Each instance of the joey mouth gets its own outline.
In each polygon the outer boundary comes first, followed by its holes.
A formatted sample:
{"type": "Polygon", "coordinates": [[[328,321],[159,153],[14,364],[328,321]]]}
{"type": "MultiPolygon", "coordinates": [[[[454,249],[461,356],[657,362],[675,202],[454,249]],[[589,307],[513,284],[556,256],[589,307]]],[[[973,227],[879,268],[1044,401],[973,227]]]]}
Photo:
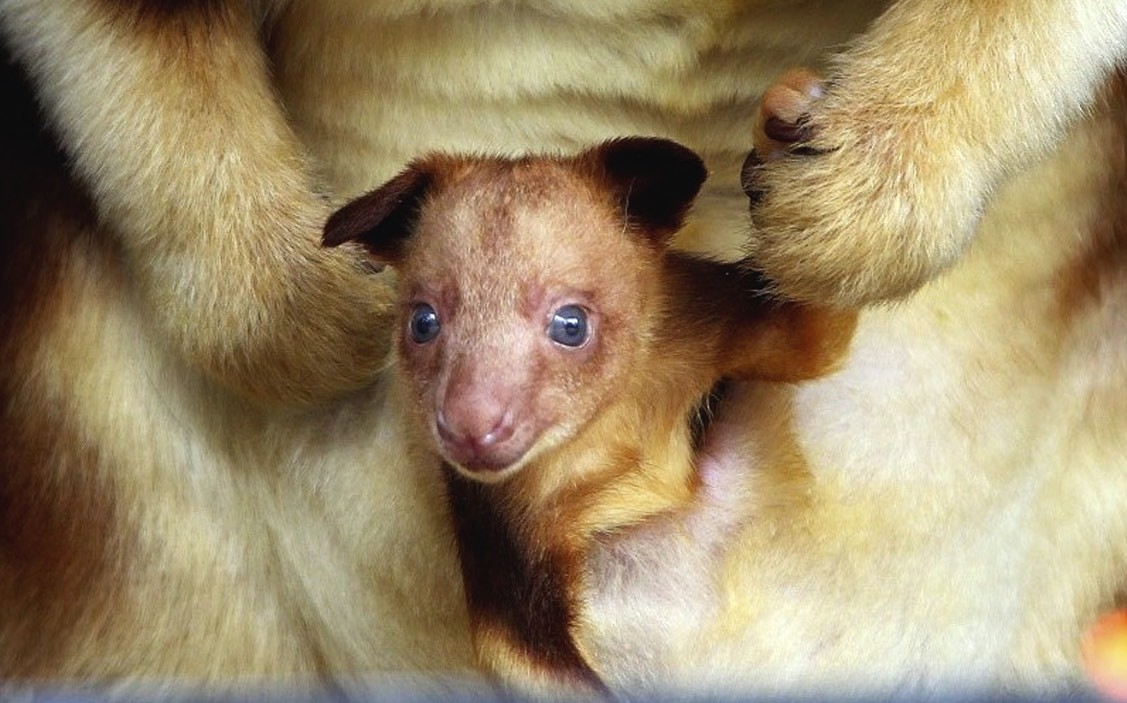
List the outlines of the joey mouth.
{"type": "Polygon", "coordinates": [[[490,468],[486,469],[481,467],[471,468],[448,460],[447,463],[457,471],[462,476],[479,483],[486,484],[497,484],[503,482],[520,471],[519,465],[509,465],[498,469],[490,468]]]}
{"type": "Polygon", "coordinates": [[[457,472],[465,477],[478,482],[487,484],[498,483],[507,479],[520,471],[526,463],[527,453],[523,453],[515,459],[484,457],[479,456],[469,459],[459,459],[452,455],[447,447],[443,446],[442,454],[447,463],[454,468],[457,472]]]}

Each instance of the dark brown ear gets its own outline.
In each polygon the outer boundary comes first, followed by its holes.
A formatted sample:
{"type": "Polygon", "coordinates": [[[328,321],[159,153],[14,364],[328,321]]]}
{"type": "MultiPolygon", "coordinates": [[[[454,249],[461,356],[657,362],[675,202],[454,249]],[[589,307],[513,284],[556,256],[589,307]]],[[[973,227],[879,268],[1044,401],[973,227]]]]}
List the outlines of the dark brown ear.
{"type": "Polygon", "coordinates": [[[668,139],[645,137],[630,137],[608,141],[586,153],[585,157],[593,160],[596,167],[601,169],[604,179],[614,191],[628,223],[660,245],[667,245],[674,233],[682,227],[685,217],[707,176],[707,170],[701,158],[690,149],[668,139]]]}
{"type": "Polygon", "coordinates": [[[324,227],[322,242],[323,246],[332,247],[351,241],[361,242],[377,265],[397,264],[401,259],[404,245],[413,228],[420,203],[431,184],[431,175],[417,164],[412,164],[385,184],[349,202],[330,216],[324,227]]]}

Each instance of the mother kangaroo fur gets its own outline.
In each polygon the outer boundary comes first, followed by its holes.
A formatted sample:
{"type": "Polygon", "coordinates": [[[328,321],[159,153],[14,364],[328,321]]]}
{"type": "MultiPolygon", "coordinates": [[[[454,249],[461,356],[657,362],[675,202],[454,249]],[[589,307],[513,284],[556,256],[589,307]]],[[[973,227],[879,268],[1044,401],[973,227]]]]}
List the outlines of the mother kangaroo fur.
{"type": "Polygon", "coordinates": [[[666,557],[621,545],[600,566],[589,640],[601,659],[621,663],[611,683],[791,690],[940,690],[955,684],[1043,690],[1078,681],[1081,632],[1125,587],[1127,533],[1127,113],[1119,67],[1127,53],[1127,5],[1109,0],[839,0],[832,3],[753,0],[405,0],[391,4],[355,0],[0,0],[5,105],[0,314],[0,679],[71,684],[172,681],[221,689],[248,682],[348,680],[375,674],[474,675],[468,625],[438,467],[406,447],[394,370],[386,365],[392,286],[389,273],[372,274],[358,251],[317,246],[326,214],[425,151],[573,153],[609,137],[644,133],[674,138],[703,155],[712,174],[679,245],[689,250],[755,258],[785,296],[862,308],[851,350],[837,374],[805,385],[746,383],[731,397],[719,420],[731,426],[728,524],[719,554],[678,553],[699,568],[642,570],[654,579],[619,579],[635,562],[663,565],[666,557]],[[806,141],[757,171],[750,228],[739,170],[752,143],[756,100],[786,66],[816,63],[829,73],[827,93],[797,117],[806,141]]]}

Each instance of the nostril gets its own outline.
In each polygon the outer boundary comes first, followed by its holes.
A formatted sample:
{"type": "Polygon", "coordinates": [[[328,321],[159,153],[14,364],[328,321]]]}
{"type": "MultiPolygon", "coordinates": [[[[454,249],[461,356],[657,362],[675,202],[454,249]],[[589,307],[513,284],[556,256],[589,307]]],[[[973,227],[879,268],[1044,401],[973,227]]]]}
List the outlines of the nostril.
{"type": "Polygon", "coordinates": [[[435,423],[438,434],[443,441],[454,444],[459,444],[463,443],[463,438],[455,430],[451,428],[442,409],[438,409],[436,413],[435,423]]]}
{"type": "Polygon", "coordinates": [[[488,448],[504,442],[512,436],[514,432],[513,416],[511,411],[506,411],[501,418],[490,431],[478,439],[477,444],[483,448],[488,448]]]}

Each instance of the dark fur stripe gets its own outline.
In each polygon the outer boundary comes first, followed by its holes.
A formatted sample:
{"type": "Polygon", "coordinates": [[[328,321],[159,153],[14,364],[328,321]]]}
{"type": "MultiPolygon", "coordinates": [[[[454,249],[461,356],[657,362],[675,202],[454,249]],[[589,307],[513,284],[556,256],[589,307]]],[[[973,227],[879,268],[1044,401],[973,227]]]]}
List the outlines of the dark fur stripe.
{"type": "Polygon", "coordinates": [[[575,565],[570,555],[533,549],[523,544],[515,529],[496,508],[498,487],[479,483],[462,477],[450,465],[444,465],[444,474],[454,525],[469,611],[476,627],[484,626],[504,632],[511,643],[542,669],[554,672],[562,679],[578,681],[590,688],[605,693],[609,690],[579,652],[571,633],[574,611],[565,576],[575,565]]]}

